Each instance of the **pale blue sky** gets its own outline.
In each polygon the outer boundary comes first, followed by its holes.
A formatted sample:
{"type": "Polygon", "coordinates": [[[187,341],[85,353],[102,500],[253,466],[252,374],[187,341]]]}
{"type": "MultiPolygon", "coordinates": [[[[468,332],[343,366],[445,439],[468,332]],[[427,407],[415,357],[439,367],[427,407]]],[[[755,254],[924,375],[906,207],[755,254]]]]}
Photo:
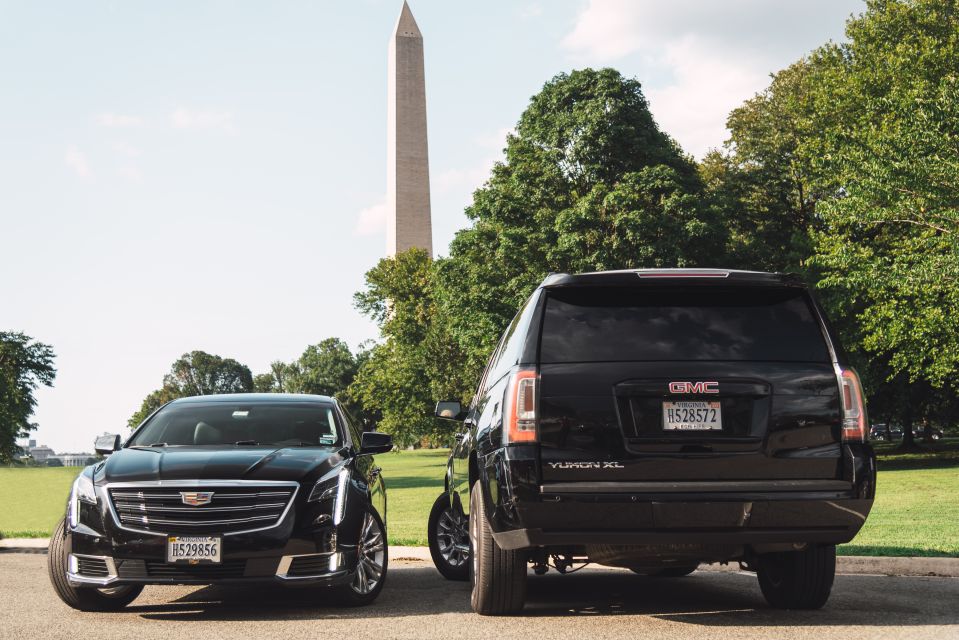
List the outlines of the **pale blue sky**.
{"type": "MultiPolygon", "coordinates": [[[[196,348],[235,358],[261,373],[273,359],[294,359],[306,345],[337,335],[354,347],[377,333],[352,307],[352,294],[361,287],[363,273],[384,254],[383,194],[385,187],[387,42],[402,2],[396,0],[245,2],[25,2],[0,1],[0,329],[22,331],[54,346],[59,371],[55,388],[40,390],[36,438],[60,451],[89,450],[95,433],[124,430],[125,421],[180,354],[196,348]]],[[[425,39],[434,244],[441,256],[455,231],[466,224],[462,209],[486,175],[528,99],[555,73],[585,66],[613,66],[642,82],[659,124],[696,156],[724,142],[727,111],[766,86],[767,76],[827,40],[842,38],[844,18],[863,9],[860,0],[731,0],[727,2],[612,0],[486,1],[412,0],[412,8],[425,39]]]]}

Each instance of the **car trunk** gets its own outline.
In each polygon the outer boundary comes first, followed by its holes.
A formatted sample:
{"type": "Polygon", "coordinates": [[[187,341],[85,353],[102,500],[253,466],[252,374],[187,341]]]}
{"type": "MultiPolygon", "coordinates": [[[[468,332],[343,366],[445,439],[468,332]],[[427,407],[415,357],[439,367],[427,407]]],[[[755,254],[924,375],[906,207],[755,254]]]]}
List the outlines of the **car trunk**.
{"type": "Polygon", "coordinates": [[[643,482],[778,481],[771,487],[801,487],[803,481],[841,478],[840,413],[837,379],[821,325],[806,292],[799,287],[714,286],[574,288],[550,291],[544,315],[540,349],[539,434],[543,482],[643,482]]]}

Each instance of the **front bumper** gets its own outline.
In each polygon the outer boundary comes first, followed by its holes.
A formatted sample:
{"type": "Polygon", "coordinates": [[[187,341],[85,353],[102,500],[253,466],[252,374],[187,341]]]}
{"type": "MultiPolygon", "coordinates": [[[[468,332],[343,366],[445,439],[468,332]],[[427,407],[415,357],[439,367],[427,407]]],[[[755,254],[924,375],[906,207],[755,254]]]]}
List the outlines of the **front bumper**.
{"type": "Polygon", "coordinates": [[[307,501],[302,492],[274,526],[251,531],[222,534],[206,532],[200,535],[222,535],[221,563],[172,564],[166,563],[168,534],[155,531],[140,531],[121,526],[112,508],[105,490],[99,488],[97,504],[81,502],[79,524],[74,528],[67,527],[65,548],[69,554],[66,579],[73,586],[107,587],[128,584],[237,584],[262,583],[295,586],[334,585],[350,582],[357,565],[356,545],[349,543],[358,539],[366,503],[365,494],[357,490],[348,496],[342,520],[335,525],[329,513],[331,505],[307,501]]]}
{"type": "Polygon", "coordinates": [[[309,554],[262,559],[257,562],[232,559],[219,564],[173,565],[150,559],[117,559],[113,557],[71,553],[68,558],[67,581],[73,587],[109,587],[129,584],[144,585],[183,584],[227,584],[270,583],[288,586],[330,586],[348,582],[352,575],[346,566],[355,566],[355,557],[342,553],[309,554]]]}

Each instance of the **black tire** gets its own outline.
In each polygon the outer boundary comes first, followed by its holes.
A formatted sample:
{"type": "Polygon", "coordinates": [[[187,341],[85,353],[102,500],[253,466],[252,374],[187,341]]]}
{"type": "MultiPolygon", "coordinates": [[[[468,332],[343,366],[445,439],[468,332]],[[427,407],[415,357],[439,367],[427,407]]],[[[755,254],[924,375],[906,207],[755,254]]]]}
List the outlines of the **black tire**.
{"type": "Polygon", "coordinates": [[[142,585],[125,585],[101,588],[93,587],[75,587],[70,585],[67,580],[68,557],[69,551],[67,542],[65,521],[61,520],[51,537],[48,549],[48,572],[51,583],[59,598],[70,607],[83,611],[97,611],[101,612],[121,610],[139,596],[143,589],[142,585]]]}
{"type": "Polygon", "coordinates": [[[526,553],[522,551],[501,549],[494,540],[487,518],[479,480],[472,487],[470,498],[469,528],[471,545],[470,577],[472,589],[471,604],[473,611],[482,615],[506,615],[520,612],[525,605],[527,570],[526,553]]]}
{"type": "Polygon", "coordinates": [[[632,568],[629,570],[641,575],[646,575],[650,577],[673,578],[684,577],[689,575],[695,571],[700,565],[696,564],[687,566],[673,567],[651,571],[637,568],[632,568]]]}
{"type": "Polygon", "coordinates": [[[357,546],[358,559],[357,564],[349,583],[333,587],[334,594],[338,603],[348,607],[366,606],[374,601],[382,590],[386,580],[388,565],[388,548],[386,528],[376,510],[371,505],[366,505],[357,546]],[[366,591],[362,585],[361,575],[367,575],[369,565],[363,563],[363,556],[380,566],[379,574],[373,586],[366,591]]]}
{"type": "Polygon", "coordinates": [[[448,580],[465,581],[469,579],[469,567],[470,563],[468,521],[459,506],[450,506],[449,493],[445,492],[438,496],[431,509],[428,522],[428,538],[431,557],[438,571],[448,580]]]}
{"type": "Polygon", "coordinates": [[[836,558],[836,545],[813,545],[802,551],[777,553],[762,555],[758,564],[757,575],[762,592],[770,606],[780,609],[819,609],[825,604],[829,597],[835,574],[836,558]]]}

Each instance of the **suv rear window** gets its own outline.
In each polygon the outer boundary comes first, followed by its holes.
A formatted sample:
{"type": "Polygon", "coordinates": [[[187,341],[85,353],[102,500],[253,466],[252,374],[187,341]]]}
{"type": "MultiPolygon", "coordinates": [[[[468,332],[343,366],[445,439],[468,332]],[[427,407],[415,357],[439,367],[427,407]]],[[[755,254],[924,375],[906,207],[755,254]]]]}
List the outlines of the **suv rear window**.
{"type": "Polygon", "coordinates": [[[541,363],[615,361],[694,361],[698,360],[828,362],[829,358],[823,335],[804,291],[796,288],[720,287],[662,288],[569,288],[550,291],[545,311],[540,356],[541,363]]]}

